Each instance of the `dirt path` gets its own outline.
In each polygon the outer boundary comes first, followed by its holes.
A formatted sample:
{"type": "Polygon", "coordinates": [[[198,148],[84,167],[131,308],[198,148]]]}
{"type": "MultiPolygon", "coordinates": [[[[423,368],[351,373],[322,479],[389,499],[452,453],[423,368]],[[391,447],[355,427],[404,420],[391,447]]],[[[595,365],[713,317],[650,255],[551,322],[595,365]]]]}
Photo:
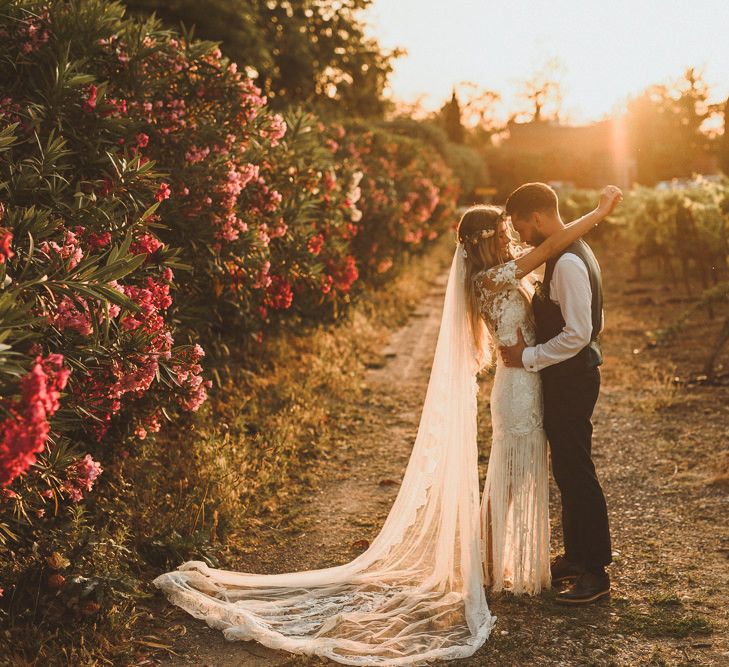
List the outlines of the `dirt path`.
{"type": "MultiPolygon", "coordinates": [[[[535,598],[489,594],[489,604],[498,619],[494,634],[476,655],[453,665],[729,665],[729,527],[729,491],[726,486],[708,484],[723,451],[728,448],[729,388],[675,388],[670,379],[698,368],[703,342],[717,324],[703,322],[669,347],[646,348],[644,332],[675,315],[677,306],[665,292],[649,283],[625,283],[625,266],[605,266],[607,329],[602,391],[595,417],[594,460],[607,497],[616,560],[610,569],[613,585],[612,599],[579,610],[555,605],[552,591],[535,598]]],[[[367,371],[365,404],[347,408],[345,439],[329,479],[301,511],[297,533],[280,537],[275,548],[259,550],[239,565],[243,571],[278,572],[317,568],[347,562],[367,547],[361,541],[375,537],[394,499],[417,430],[440,318],[445,280],[444,274],[405,327],[395,332],[383,354],[383,366],[367,371]]],[[[175,625],[177,656],[161,664],[224,667],[235,665],[332,665],[329,661],[273,651],[253,642],[226,642],[220,634],[168,604],[164,623],[175,625]]],[[[480,479],[484,480],[490,439],[488,412],[489,377],[483,379],[479,409],[480,479]]],[[[551,485],[552,547],[556,554],[560,547],[558,491],[551,485]]]]}

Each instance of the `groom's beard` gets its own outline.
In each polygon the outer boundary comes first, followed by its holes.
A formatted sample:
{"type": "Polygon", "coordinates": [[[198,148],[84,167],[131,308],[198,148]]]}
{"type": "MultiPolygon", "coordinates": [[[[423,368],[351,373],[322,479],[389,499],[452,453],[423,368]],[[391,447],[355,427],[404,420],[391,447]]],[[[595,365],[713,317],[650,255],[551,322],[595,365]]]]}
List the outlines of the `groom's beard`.
{"type": "Polygon", "coordinates": [[[544,236],[540,231],[534,230],[531,236],[530,243],[534,248],[539,245],[545,241],[547,237],[544,236]]]}

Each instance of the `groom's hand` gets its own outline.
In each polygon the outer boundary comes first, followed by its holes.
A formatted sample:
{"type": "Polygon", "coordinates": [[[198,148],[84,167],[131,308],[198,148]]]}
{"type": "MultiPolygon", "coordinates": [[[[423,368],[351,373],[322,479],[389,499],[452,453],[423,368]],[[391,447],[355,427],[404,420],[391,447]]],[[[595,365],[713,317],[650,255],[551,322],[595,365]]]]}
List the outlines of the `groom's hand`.
{"type": "Polygon", "coordinates": [[[523,336],[521,328],[518,328],[517,333],[517,344],[510,346],[501,346],[499,350],[505,365],[508,367],[523,367],[522,356],[523,351],[526,347],[526,343],[523,336]]]}
{"type": "Polygon", "coordinates": [[[623,199],[623,193],[617,186],[609,185],[602,190],[598,205],[598,210],[600,210],[604,216],[608,216],[623,199]]]}

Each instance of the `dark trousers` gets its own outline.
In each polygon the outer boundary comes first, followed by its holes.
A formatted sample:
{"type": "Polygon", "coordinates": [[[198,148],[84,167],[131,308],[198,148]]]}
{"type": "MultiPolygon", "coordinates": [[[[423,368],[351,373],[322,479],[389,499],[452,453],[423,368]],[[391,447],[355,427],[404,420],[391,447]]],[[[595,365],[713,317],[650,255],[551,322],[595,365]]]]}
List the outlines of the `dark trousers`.
{"type": "Polygon", "coordinates": [[[591,418],[598,396],[600,387],[600,371],[598,366],[562,375],[542,372],[544,407],[544,425],[550,447],[553,474],[561,495],[565,556],[571,561],[594,571],[612,561],[612,554],[606,503],[591,456],[592,433],[593,429],[591,418]]]}

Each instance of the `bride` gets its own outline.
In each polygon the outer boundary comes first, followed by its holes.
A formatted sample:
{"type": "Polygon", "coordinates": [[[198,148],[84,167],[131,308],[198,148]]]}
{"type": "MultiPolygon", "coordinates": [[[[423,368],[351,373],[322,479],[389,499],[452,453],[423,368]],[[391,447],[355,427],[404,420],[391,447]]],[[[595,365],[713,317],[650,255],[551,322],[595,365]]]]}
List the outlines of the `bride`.
{"type": "Polygon", "coordinates": [[[518,258],[502,210],[491,206],[476,206],[465,212],[457,228],[457,242],[449,272],[436,348],[417,433],[399,492],[381,529],[366,551],[348,563],[322,569],[274,574],[255,574],[211,568],[201,561],[188,561],[152,581],[172,602],[219,631],[229,640],[255,640],[271,648],[324,657],[349,665],[407,665],[469,657],[487,640],[496,620],[488,608],[483,583],[495,590],[535,593],[549,584],[546,443],[541,425],[541,390],[537,375],[497,364],[491,407],[494,436],[482,502],[479,498],[477,458],[477,374],[491,363],[492,341],[511,343],[519,326],[529,342],[530,329],[527,275],[597,224],[614,207],[615,190],[604,190],[598,207],[518,258]]]}

